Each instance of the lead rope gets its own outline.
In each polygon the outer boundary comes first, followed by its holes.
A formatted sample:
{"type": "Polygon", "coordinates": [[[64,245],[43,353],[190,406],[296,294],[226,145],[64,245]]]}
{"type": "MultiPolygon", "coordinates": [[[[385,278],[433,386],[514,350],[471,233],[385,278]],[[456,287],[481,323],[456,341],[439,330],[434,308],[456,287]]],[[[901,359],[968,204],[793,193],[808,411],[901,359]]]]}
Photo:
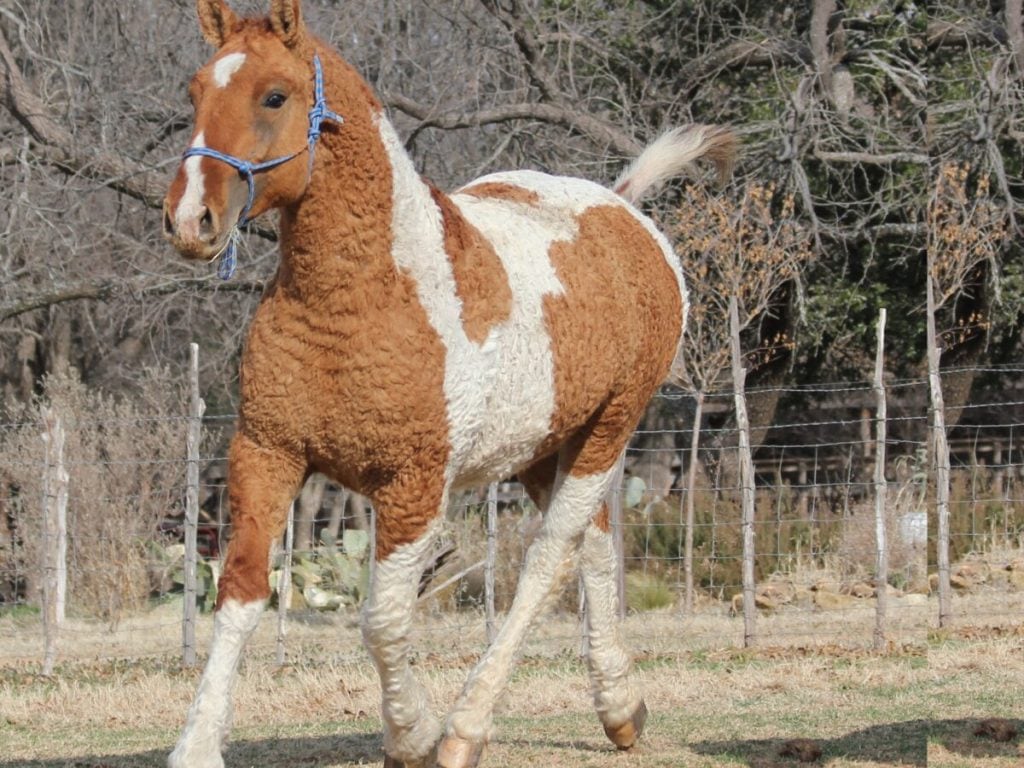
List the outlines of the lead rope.
{"type": "MultiPolygon", "coordinates": [[[[221,257],[218,267],[218,275],[223,281],[233,277],[237,263],[237,248],[240,237],[240,229],[249,223],[248,215],[255,200],[255,181],[254,174],[274,168],[298,156],[303,150],[271,160],[255,163],[206,147],[192,147],[183,152],[183,160],[193,156],[207,157],[221,161],[236,169],[246,179],[248,196],[238,220],[229,233],[225,248],[212,258],[221,257]]],[[[309,124],[306,150],[308,154],[307,175],[311,177],[313,168],[315,145],[322,132],[321,125],[324,120],[331,120],[340,125],[344,123],[344,118],[327,107],[325,98],[322,67],[318,55],[314,53],[314,103],[308,114],[309,124]]]]}

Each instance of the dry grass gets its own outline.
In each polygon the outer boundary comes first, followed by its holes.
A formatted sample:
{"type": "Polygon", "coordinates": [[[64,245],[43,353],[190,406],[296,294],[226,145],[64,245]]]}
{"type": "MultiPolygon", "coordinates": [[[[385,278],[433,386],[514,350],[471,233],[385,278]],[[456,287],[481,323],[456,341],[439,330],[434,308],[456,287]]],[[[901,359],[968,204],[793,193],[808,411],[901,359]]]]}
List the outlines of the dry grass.
{"type": "MultiPolygon", "coordinates": [[[[589,706],[585,668],[577,657],[578,633],[569,619],[550,618],[539,625],[501,705],[496,739],[484,761],[489,768],[532,766],[622,768],[741,766],[772,768],[800,764],[779,754],[788,739],[813,738],[824,754],[812,765],[839,767],[937,765],[961,768],[1008,768],[1022,764],[1021,738],[1000,743],[975,732],[983,718],[1003,717],[1024,733],[1024,635],[1020,631],[1021,595],[1002,595],[1001,623],[996,621],[996,595],[980,594],[958,597],[960,613],[986,617],[925,640],[934,600],[906,612],[907,642],[897,642],[881,657],[857,648],[854,642],[870,636],[871,617],[861,616],[868,608],[839,612],[782,611],[761,619],[762,646],[750,651],[736,647],[742,622],[717,611],[682,622],[670,612],[630,617],[624,629],[637,653],[637,673],[652,714],[641,750],[620,756],[605,740],[589,706]]],[[[108,646],[96,635],[79,634],[65,646],[65,662],[53,679],[38,677],[38,637],[33,619],[0,620],[0,648],[8,662],[0,671],[0,760],[2,768],[130,768],[160,765],[177,734],[199,673],[179,669],[174,604],[131,627],[132,640],[108,646]]],[[[239,680],[234,735],[227,759],[228,767],[303,765],[339,768],[381,762],[377,681],[361,650],[354,617],[337,615],[292,622],[288,642],[291,665],[279,670],[272,661],[276,618],[268,613],[258,632],[239,680]]],[[[451,704],[484,642],[479,616],[459,618],[438,614],[423,617],[414,644],[416,665],[440,712],[451,704]]]]}

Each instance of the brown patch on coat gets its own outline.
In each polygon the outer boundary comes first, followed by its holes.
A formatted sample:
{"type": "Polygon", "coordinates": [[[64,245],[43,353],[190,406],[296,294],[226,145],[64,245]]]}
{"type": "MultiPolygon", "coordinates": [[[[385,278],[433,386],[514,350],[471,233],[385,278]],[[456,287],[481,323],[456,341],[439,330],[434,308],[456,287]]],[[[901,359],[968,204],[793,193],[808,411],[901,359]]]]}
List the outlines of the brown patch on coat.
{"type": "Polygon", "coordinates": [[[457,293],[462,304],[462,323],[468,338],[478,344],[483,343],[493,326],[507,319],[511,313],[513,297],[507,274],[501,261],[490,242],[464,217],[449,197],[432,186],[431,194],[442,216],[445,239],[444,246],[453,270],[457,293]]]}
{"type": "Polygon", "coordinates": [[[217,609],[227,600],[233,599],[243,603],[267,599],[270,595],[269,578],[269,554],[272,541],[278,538],[285,525],[288,507],[305,477],[305,463],[302,456],[286,451],[266,448],[252,441],[245,433],[240,431],[233,437],[229,453],[229,496],[232,513],[232,526],[223,574],[219,580],[216,604],[217,609]]]}
{"type": "Polygon", "coordinates": [[[610,513],[607,503],[603,502],[600,507],[592,522],[599,530],[606,534],[611,532],[610,513]]]}
{"type": "Polygon", "coordinates": [[[558,453],[552,453],[518,472],[517,476],[534,503],[542,512],[546,512],[549,507],[558,468],[558,453]]]}
{"type": "Polygon", "coordinates": [[[493,198],[508,201],[521,203],[532,206],[537,206],[540,202],[540,197],[535,191],[505,182],[496,182],[492,181],[473,184],[460,190],[458,194],[465,194],[481,198],[493,198]]]}
{"type": "Polygon", "coordinates": [[[579,234],[574,241],[553,244],[549,257],[566,292],[544,298],[544,312],[554,360],[555,407],[549,436],[536,455],[545,455],[569,440],[562,454],[565,468],[576,477],[607,471],[613,465],[639,420],[650,397],[667,375],[678,345],[681,328],[682,301],[676,277],[657,241],[625,206],[603,205],[590,208],[578,217],[579,234]]]}

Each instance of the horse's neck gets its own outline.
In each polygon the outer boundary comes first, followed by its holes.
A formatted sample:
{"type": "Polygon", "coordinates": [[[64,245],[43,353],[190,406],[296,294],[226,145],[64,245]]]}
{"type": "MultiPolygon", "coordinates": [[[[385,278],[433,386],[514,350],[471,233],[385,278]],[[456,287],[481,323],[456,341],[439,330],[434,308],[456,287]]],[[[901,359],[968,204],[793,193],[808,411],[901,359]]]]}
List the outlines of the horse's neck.
{"type": "Polygon", "coordinates": [[[282,271],[280,279],[289,283],[295,291],[311,297],[341,290],[371,290],[379,294],[393,283],[397,269],[409,267],[402,263],[401,252],[443,239],[443,226],[430,189],[416,171],[395,130],[383,112],[371,109],[365,116],[346,118],[346,123],[318,149],[315,170],[303,200],[282,214],[282,271]]]}

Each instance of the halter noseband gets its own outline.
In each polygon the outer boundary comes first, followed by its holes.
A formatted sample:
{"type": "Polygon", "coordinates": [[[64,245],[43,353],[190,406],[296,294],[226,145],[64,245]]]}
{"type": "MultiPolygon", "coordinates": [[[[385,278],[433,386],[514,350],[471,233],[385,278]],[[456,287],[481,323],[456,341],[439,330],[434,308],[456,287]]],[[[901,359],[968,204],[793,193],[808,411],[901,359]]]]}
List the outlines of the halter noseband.
{"type": "Polygon", "coordinates": [[[308,151],[308,174],[312,173],[315,145],[321,134],[321,123],[325,120],[331,120],[341,125],[344,121],[343,117],[328,109],[324,95],[323,74],[319,56],[314,53],[314,103],[308,114],[309,124],[306,147],[288,155],[257,163],[253,163],[234,156],[206,147],[190,147],[183,152],[182,161],[195,156],[207,157],[221,161],[236,169],[246,181],[248,190],[247,201],[240,214],[237,222],[229,235],[229,240],[218,268],[218,275],[224,280],[230,279],[235,270],[238,233],[238,227],[245,226],[249,221],[248,216],[255,199],[255,183],[254,174],[272,169],[293,159],[304,151],[308,151]]]}

